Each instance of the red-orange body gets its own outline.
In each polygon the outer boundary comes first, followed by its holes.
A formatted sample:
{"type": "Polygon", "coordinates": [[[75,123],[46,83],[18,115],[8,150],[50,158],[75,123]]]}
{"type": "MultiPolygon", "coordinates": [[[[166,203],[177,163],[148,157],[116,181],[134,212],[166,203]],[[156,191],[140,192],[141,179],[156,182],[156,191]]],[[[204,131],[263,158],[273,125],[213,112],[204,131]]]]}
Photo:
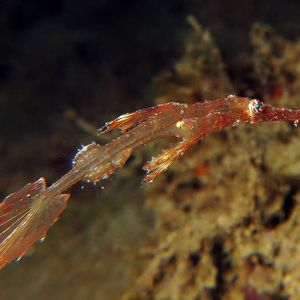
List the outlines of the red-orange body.
{"type": "Polygon", "coordinates": [[[147,173],[144,181],[150,182],[191,146],[210,133],[219,131],[226,127],[241,124],[252,124],[265,121],[290,121],[297,122],[300,117],[300,110],[292,110],[276,108],[264,104],[258,100],[233,96],[226,97],[228,98],[192,104],[167,103],[158,106],[123,115],[101,128],[99,133],[104,133],[114,129],[120,129],[122,133],[119,137],[104,145],[93,143],[84,147],[78,152],[73,161],[73,167],[69,172],[47,188],[43,178],[32,184],[27,185],[17,193],[12,194],[5,199],[0,206],[0,268],[15,259],[21,258],[31,245],[38,240],[43,239],[49,228],[57,219],[66,206],[70,194],[63,194],[63,192],[80,180],[96,182],[107,177],[123,166],[135,148],[158,138],[169,136],[175,136],[179,142],[143,166],[147,173]]]}

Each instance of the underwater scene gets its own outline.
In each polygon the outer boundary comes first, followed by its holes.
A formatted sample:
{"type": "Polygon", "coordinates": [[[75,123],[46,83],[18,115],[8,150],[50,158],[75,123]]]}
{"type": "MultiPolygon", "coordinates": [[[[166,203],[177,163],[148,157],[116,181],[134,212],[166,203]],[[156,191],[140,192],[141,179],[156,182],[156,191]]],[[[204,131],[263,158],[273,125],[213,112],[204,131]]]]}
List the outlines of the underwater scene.
{"type": "Polygon", "coordinates": [[[92,0],[88,1],[70,0],[0,1],[0,300],[118,300],[300,300],[300,98],[300,1],[174,0],[92,0]]]}

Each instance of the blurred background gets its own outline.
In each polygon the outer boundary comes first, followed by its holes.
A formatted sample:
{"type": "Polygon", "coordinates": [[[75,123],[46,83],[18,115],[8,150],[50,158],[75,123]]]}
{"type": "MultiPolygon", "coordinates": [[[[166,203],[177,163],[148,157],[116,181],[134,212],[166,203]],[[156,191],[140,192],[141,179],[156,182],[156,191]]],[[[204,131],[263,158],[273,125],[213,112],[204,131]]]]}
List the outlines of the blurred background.
{"type": "MultiPolygon", "coordinates": [[[[191,102],[224,97],[231,93],[264,99],[271,104],[300,108],[300,1],[276,1],[159,0],[95,0],[85,1],[69,0],[11,1],[0,0],[0,194],[1,198],[42,176],[46,177],[48,185],[68,171],[79,146],[95,141],[105,144],[111,137],[96,137],[96,128],[121,114],[167,101],[191,102]]],[[[50,231],[44,243],[36,247],[18,263],[12,263],[0,272],[0,299],[274,299],[298,299],[300,274],[296,269],[300,256],[293,257],[293,265],[286,265],[286,260],[297,252],[300,236],[290,233],[297,230],[298,192],[300,158],[297,153],[300,135],[292,125],[275,125],[230,130],[213,137],[193,150],[151,186],[140,186],[143,176],[142,165],[165,144],[158,143],[141,149],[115,177],[96,186],[84,183],[74,186],[68,208],[50,231]],[[293,238],[286,241],[288,231],[293,238]],[[219,217],[217,225],[210,225],[219,217]],[[184,246],[178,249],[179,240],[184,246]]]]}

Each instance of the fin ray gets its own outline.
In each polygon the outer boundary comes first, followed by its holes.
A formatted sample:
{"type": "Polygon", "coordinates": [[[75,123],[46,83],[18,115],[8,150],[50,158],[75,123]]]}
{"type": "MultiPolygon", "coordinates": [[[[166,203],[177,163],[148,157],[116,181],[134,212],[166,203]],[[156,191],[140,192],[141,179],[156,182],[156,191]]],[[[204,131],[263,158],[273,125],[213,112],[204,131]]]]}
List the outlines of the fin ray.
{"type": "Polygon", "coordinates": [[[31,245],[45,236],[50,226],[54,223],[65,208],[70,195],[68,194],[63,194],[47,199],[45,180],[42,178],[35,182],[27,184],[24,188],[17,192],[8,196],[0,205],[0,268],[1,268],[13,260],[21,258],[24,255],[31,245]]]}
{"type": "Polygon", "coordinates": [[[108,122],[98,130],[99,134],[102,134],[107,133],[114,129],[118,129],[123,133],[148,119],[148,118],[165,110],[169,108],[170,104],[169,103],[165,103],[160,105],[143,109],[137,111],[132,113],[127,113],[120,116],[112,121],[108,122]]]}
{"type": "Polygon", "coordinates": [[[200,139],[204,136],[202,135],[198,135],[190,138],[179,143],[175,146],[162,152],[160,155],[154,158],[149,162],[145,164],[143,168],[147,173],[144,179],[145,182],[151,183],[155,177],[162,173],[164,171],[171,165],[173,161],[179,157],[184,154],[184,153],[190,146],[194,144],[200,139]]]}

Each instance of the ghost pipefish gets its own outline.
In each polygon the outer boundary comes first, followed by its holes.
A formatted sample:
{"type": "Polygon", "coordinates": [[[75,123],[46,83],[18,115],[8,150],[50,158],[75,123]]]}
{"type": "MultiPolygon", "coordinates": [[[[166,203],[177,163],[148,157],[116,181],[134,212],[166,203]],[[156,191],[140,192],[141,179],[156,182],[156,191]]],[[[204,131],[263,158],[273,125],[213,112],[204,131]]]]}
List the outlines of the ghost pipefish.
{"type": "Polygon", "coordinates": [[[300,118],[300,110],[292,110],[272,107],[256,99],[243,98],[231,95],[224,99],[219,99],[212,101],[190,104],[168,103],[122,115],[116,119],[107,123],[99,130],[99,134],[106,133],[114,129],[120,129],[121,135],[105,145],[92,143],[82,148],[73,159],[73,166],[71,170],[47,188],[45,179],[41,178],[33,183],[29,183],[19,191],[7,196],[0,206],[0,269],[11,261],[21,258],[31,245],[44,238],[50,226],[54,223],[65,208],[70,195],[63,192],[79,181],[84,180],[91,182],[96,182],[107,177],[123,166],[135,148],[158,138],[166,136],[174,136],[178,139],[177,143],[149,162],[143,167],[146,171],[145,182],[152,182],[154,178],[167,168],[176,158],[180,156],[191,146],[210,133],[219,131],[228,126],[240,124],[254,124],[267,121],[291,121],[297,123],[300,118]]]}

